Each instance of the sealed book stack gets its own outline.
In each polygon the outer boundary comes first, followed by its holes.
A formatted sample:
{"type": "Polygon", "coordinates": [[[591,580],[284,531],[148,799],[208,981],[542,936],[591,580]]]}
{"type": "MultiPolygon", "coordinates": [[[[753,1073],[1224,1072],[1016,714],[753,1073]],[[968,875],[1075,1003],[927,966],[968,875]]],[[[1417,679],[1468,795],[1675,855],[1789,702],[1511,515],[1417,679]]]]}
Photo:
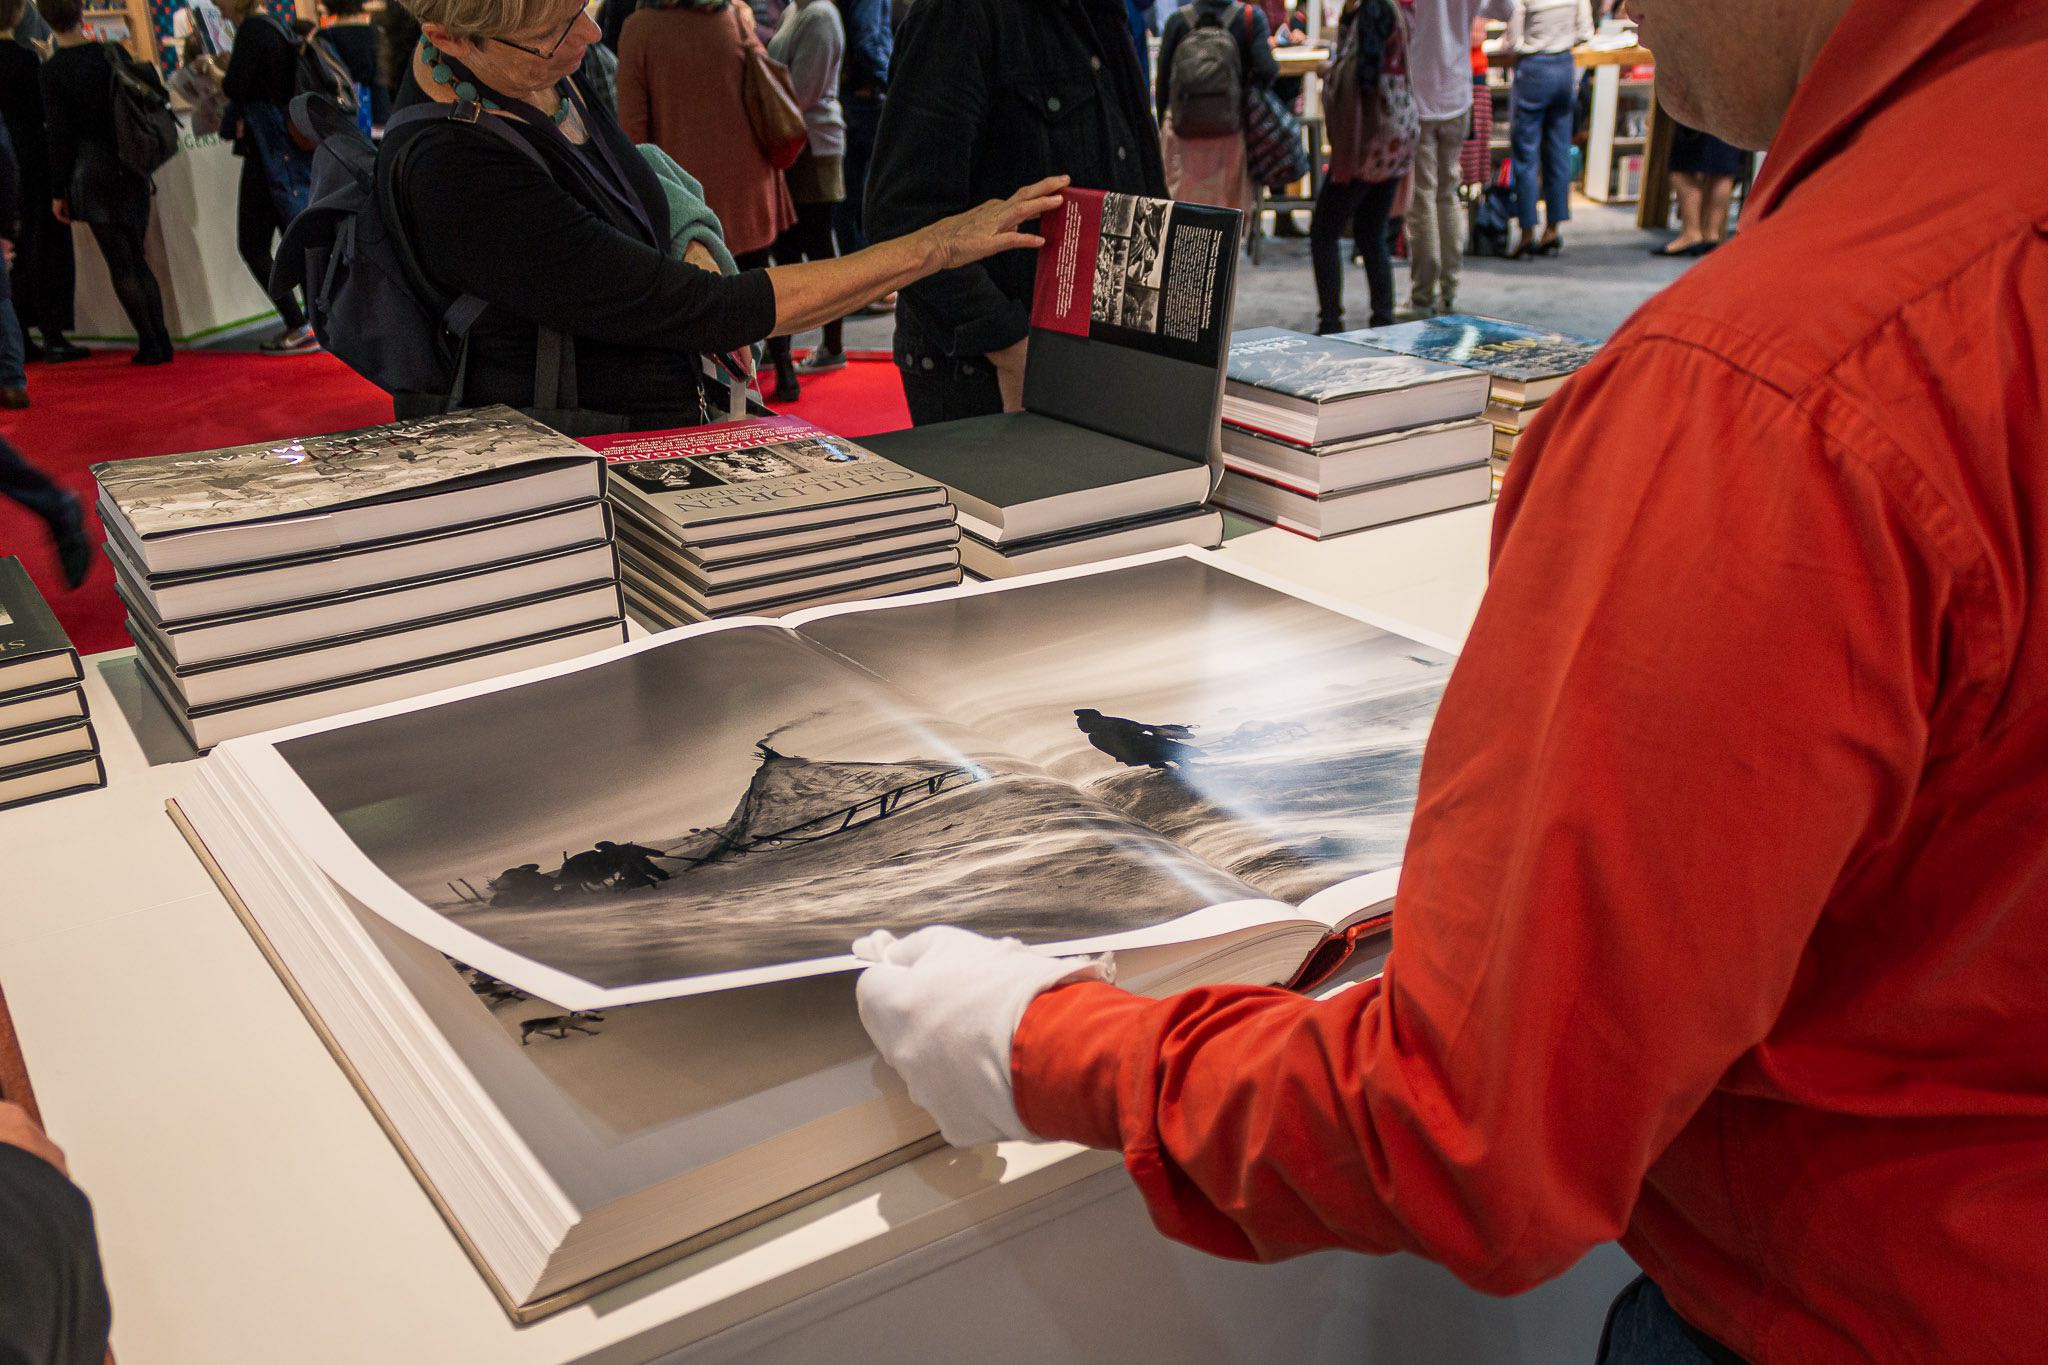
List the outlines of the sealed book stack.
{"type": "Polygon", "coordinates": [[[520,1321],[552,1312],[937,1145],[935,1126],[872,1051],[855,1015],[853,937],[944,921],[1060,954],[1116,951],[1119,981],[1143,993],[1223,980],[1312,986],[1384,944],[1428,731],[1453,663],[1442,642],[1399,635],[1211,555],[1181,550],[1032,579],[654,635],[573,663],[225,744],[184,775],[176,812],[206,865],[499,1295],[520,1321]]]}
{"type": "Polygon", "coordinates": [[[1238,211],[1089,190],[1066,190],[1062,206],[1043,218],[1021,410],[945,422],[864,438],[878,453],[946,485],[959,509],[964,566],[983,579],[1067,567],[1153,549],[1220,544],[1221,516],[1206,505],[1219,459],[1217,428],[1233,296],[1238,211]]]}
{"type": "Polygon", "coordinates": [[[78,654],[17,558],[0,558],[0,809],[106,785],[82,685],[83,673],[78,654]]]}
{"type": "Polygon", "coordinates": [[[1409,356],[1395,355],[1339,339],[1264,327],[1233,336],[1222,408],[1223,477],[1215,501],[1234,512],[1316,539],[1486,501],[1490,490],[1488,462],[1492,429],[1482,416],[1488,400],[1488,379],[1479,372],[1409,356]]]}
{"type": "Polygon", "coordinates": [[[804,608],[957,584],[962,576],[955,512],[942,486],[795,417],[767,417],[668,431],[589,438],[584,442],[610,462],[609,495],[617,520],[621,567],[628,605],[642,621],[659,629],[732,614],[776,616],[804,608]]]}
{"type": "Polygon", "coordinates": [[[1426,320],[1341,334],[1343,339],[1397,353],[1451,364],[1486,373],[1492,384],[1485,415],[1493,426],[1492,476],[1496,493],[1512,451],[1538,408],[1599,350],[1600,342],[1518,323],[1471,315],[1449,314],[1426,320]]]}
{"type": "Polygon", "coordinates": [[[107,544],[142,673],[196,746],[565,659],[624,640],[624,624],[601,461],[577,443],[500,406],[336,434],[96,465],[107,544]]]}

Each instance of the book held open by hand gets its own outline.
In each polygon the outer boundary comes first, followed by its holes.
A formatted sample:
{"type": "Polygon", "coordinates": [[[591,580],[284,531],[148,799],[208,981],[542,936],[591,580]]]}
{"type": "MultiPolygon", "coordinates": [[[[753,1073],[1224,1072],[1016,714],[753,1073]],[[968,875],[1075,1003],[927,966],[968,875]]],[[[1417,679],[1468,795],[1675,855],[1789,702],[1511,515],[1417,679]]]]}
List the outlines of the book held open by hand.
{"type": "Polygon", "coordinates": [[[1284,982],[1390,908],[1428,728],[1451,665],[1444,643],[1413,639],[1204,553],[1182,550],[964,590],[702,625],[499,680],[221,745],[179,804],[278,964],[516,1315],[547,1307],[930,1141],[932,1127],[866,1049],[850,1007],[851,940],[868,930],[950,923],[1061,953],[1119,951],[1127,984],[1156,993],[1209,981],[1284,982]],[[711,1108],[668,1114],[665,1090],[725,1096],[711,1108]],[[760,1034],[742,1039],[707,1024],[727,1010],[760,1034]],[[613,1110],[647,1112],[625,1143],[613,1110]]]}

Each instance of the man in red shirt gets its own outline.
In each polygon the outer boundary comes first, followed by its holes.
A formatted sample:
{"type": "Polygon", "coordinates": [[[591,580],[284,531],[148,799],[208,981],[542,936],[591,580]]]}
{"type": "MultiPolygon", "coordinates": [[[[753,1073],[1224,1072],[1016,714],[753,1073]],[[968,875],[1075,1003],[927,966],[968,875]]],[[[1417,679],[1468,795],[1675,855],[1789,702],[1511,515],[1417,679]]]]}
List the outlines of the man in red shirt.
{"type": "Polygon", "coordinates": [[[1764,1360],[1993,1360],[2038,1356],[2038,1307],[2048,1295],[2048,159],[2026,119],[2048,61],[2048,4],[2034,0],[1631,0],[1675,116],[1769,155],[1736,239],[1639,311],[1531,427],[1497,511],[1491,586],[1442,703],[1426,758],[1384,979],[1319,1002],[1270,989],[1219,986],[1151,1002],[958,930],[868,944],[861,1004],[872,1033],[952,1136],[1036,1135],[1118,1147],[1163,1231],[1221,1255],[1270,1259],[1330,1246],[1425,1255],[1487,1292],[1519,1292],[1616,1237],[1647,1273],[1610,1318],[1609,1359],[1640,1359],[1648,1341],[1764,1360]]]}

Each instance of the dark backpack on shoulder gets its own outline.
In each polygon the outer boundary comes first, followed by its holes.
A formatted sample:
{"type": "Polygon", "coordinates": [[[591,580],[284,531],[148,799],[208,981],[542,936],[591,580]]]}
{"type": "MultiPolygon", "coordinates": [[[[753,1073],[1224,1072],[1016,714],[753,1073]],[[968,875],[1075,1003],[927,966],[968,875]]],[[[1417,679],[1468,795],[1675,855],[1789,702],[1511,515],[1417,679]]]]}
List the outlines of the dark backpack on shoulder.
{"type": "Polygon", "coordinates": [[[122,166],[138,176],[149,177],[171,159],[178,149],[181,131],[167,93],[154,69],[139,62],[117,44],[105,43],[104,47],[112,70],[111,87],[113,117],[114,149],[122,166]]]}
{"type": "Polygon", "coordinates": [[[412,139],[392,136],[413,123],[461,117],[502,135],[538,163],[540,155],[497,119],[478,117],[478,107],[424,102],[397,111],[387,123],[387,154],[365,137],[347,108],[319,96],[301,95],[291,102],[291,119],[297,134],[315,143],[310,202],[285,231],[269,282],[273,299],[302,289],[308,318],[324,348],[402,402],[406,396],[432,395],[449,409],[460,404],[469,330],[484,310],[482,301],[468,295],[449,297],[429,282],[404,231],[395,192],[412,139]],[[391,158],[380,177],[380,157],[391,158]]]}
{"type": "Polygon", "coordinates": [[[1179,10],[1189,27],[1176,46],[1168,75],[1168,112],[1178,135],[1196,137],[1223,136],[1239,132],[1243,126],[1244,90],[1243,57],[1231,27],[1243,12],[1243,6],[1233,3],[1221,18],[1200,16],[1192,5],[1179,10]]]}
{"type": "Polygon", "coordinates": [[[353,117],[358,111],[360,99],[354,79],[347,66],[328,40],[317,31],[302,37],[288,24],[272,15],[267,16],[283,33],[295,48],[294,79],[294,96],[309,95],[331,99],[353,117]]]}

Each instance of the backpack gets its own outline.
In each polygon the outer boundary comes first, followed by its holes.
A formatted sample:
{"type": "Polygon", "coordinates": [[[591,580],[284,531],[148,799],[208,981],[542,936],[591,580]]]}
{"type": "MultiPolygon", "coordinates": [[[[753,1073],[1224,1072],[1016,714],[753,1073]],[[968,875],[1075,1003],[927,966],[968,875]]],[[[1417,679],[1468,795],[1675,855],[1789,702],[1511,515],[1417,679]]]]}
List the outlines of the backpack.
{"type": "MultiPolygon", "coordinates": [[[[310,202],[284,231],[268,285],[273,299],[302,288],[307,315],[322,345],[358,373],[403,401],[406,396],[445,396],[448,411],[460,404],[469,329],[485,309],[482,301],[466,295],[451,300],[430,284],[405,233],[395,198],[410,139],[397,141],[394,155],[383,156],[344,107],[322,96],[300,95],[291,102],[293,129],[315,144],[310,202]]],[[[396,111],[386,125],[389,135],[414,122],[461,117],[464,106],[425,102],[396,111]]],[[[539,163],[539,154],[498,119],[476,116],[476,106],[469,105],[469,122],[497,133],[539,163]]]]}
{"type": "Polygon", "coordinates": [[[1244,13],[1242,4],[1232,3],[1221,18],[1200,16],[1191,5],[1179,11],[1190,27],[1176,47],[1169,70],[1169,114],[1178,135],[1194,137],[1223,136],[1238,133],[1243,125],[1244,81],[1241,50],[1229,27],[1244,13]]]}
{"type": "Polygon", "coordinates": [[[103,44],[111,67],[113,142],[118,161],[130,172],[147,178],[169,161],[178,149],[181,132],[177,117],[172,113],[168,94],[153,69],[135,60],[126,50],[111,42],[103,44]]]}
{"type": "Polygon", "coordinates": [[[1468,255],[1503,258],[1509,255],[1509,239],[1516,209],[1511,160],[1502,161],[1497,177],[1471,204],[1468,255]]]}
{"type": "Polygon", "coordinates": [[[1405,67],[1408,14],[1398,0],[1365,0],[1341,19],[1336,51],[1324,89],[1325,132],[1331,149],[1329,175],[1337,181],[1374,183],[1399,177],[1411,166],[1419,133],[1419,118],[1405,67]]]}
{"type": "Polygon", "coordinates": [[[283,31],[296,50],[294,73],[294,96],[313,95],[331,99],[347,113],[356,115],[360,101],[358,89],[346,64],[328,41],[316,31],[302,38],[292,27],[272,15],[267,17],[283,31]]]}

